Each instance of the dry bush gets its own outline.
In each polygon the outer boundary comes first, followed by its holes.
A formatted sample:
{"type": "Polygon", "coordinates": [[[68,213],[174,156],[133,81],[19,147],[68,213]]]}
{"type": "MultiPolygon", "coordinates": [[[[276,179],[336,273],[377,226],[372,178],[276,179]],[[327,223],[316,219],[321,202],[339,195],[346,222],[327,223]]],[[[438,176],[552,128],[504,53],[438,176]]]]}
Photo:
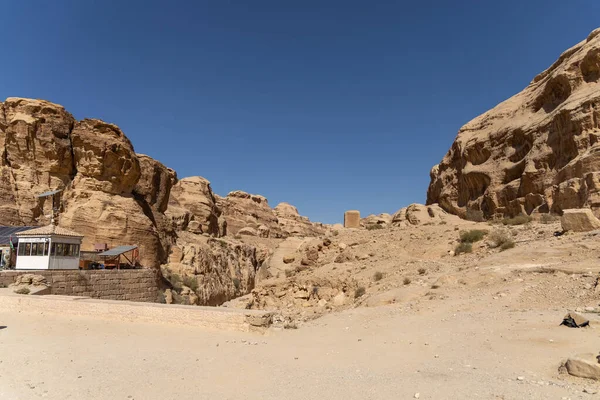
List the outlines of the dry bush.
{"type": "Polygon", "coordinates": [[[355,299],[356,299],[362,296],[366,293],[366,291],[365,287],[362,286],[357,288],[354,294],[355,299]]]}
{"type": "Polygon", "coordinates": [[[426,270],[425,268],[419,268],[418,271],[419,275],[425,275],[427,271],[426,270]]]}
{"type": "Polygon", "coordinates": [[[500,246],[502,252],[503,251],[515,247],[515,243],[511,238],[509,241],[505,242],[500,246]]]}
{"type": "Polygon", "coordinates": [[[510,232],[503,230],[495,230],[488,236],[489,242],[489,246],[490,248],[494,248],[501,247],[504,243],[511,242],[512,240],[512,236],[510,232]]]}
{"type": "Polygon", "coordinates": [[[382,272],[379,271],[375,272],[375,273],[373,277],[374,281],[379,281],[384,278],[382,277],[384,276],[382,272]]]}
{"type": "Polygon", "coordinates": [[[403,281],[404,286],[405,285],[409,285],[412,281],[409,277],[405,277],[403,281]]]}
{"type": "Polygon", "coordinates": [[[527,223],[531,221],[532,219],[530,216],[526,215],[519,215],[513,218],[506,218],[501,221],[505,225],[512,225],[510,226],[518,225],[522,225],[527,223]]]}
{"type": "Polygon", "coordinates": [[[456,256],[463,253],[471,253],[472,251],[472,243],[468,242],[463,242],[456,246],[456,247],[454,251],[456,256]]]}
{"type": "Polygon", "coordinates": [[[483,212],[479,210],[467,209],[465,219],[469,221],[478,222],[484,222],[485,220],[483,213],[483,212]]]}
{"type": "Polygon", "coordinates": [[[541,214],[540,217],[540,222],[544,224],[549,224],[558,221],[560,218],[558,216],[550,214],[541,214]]]}
{"type": "Polygon", "coordinates": [[[485,235],[487,235],[488,231],[473,229],[475,230],[464,231],[460,233],[460,241],[463,243],[473,243],[482,240],[485,235]]]}
{"type": "Polygon", "coordinates": [[[384,229],[384,226],[377,224],[372,224],[374,225],[370,225],[366,226],[366,229],[369,230],[375,230],[384,229]]]}

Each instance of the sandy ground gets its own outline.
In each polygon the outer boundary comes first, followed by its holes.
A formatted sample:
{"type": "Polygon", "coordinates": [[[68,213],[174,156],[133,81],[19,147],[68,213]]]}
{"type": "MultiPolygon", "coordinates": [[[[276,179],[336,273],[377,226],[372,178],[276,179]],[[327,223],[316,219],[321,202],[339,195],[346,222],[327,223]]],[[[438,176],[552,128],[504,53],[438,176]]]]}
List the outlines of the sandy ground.
{"type": "MultiPolygon", "coordinates": [[[[344,231],[331,238],[332,243],[321,250],[318,263],[293,275],[270,278],[258,289],[260,305],[289,315],[297,320],[299,329],[272,330],[265,336],[231,332],[210,332],[202,328],[89,319],[59,315],[0,312],[0,366],[0,399],[287,399],[413,399],[463,399],[600,399],[600,382],[587,381],[558,373],[561,361],[581,353],[600,352],[599,232],[554,236],[561,223],[533,223],[509,228],[451,220],[446,224],[367,231],[344,231]],[[472,229],[509,230],[516,247],[503,251],[490,247],[486,239],[473,245],[473,253],[453,257],[449,254],[455,247],[461,230],[472,229]],[[575,329],[558,326],[565,314],[576,308],[592,321],[589,328],[575,329]],[[332,261],[342,250],[344,242],[356,258],[340,263],[332,261]],[[345,302],[336,305],[333,296],[346,286],[345,302]],[[317,287],[311,297],[297,296],[299,291],[317,287]],[[363,296],[355,297],[353,292],[362,285],[366,290],[363,296]],[[373,277],[377,271],[383,276],[378,280],[373,277]]],[[[299,247],[297,265],[303,250],[299,247]]]]}
{"type": "Polygon", "coordinates": [[[421,399],[578,399],[595,398],[581,390],[600,390],[600,385],[562,375],[556,372],[562,358],[600,348],[600,318],[594,314],[585,314],[593,321],[591,329],[574,329],[558,326],[564,311],[555,309],[528,311],[514,309],[509,297],[486,301],[458,298],[451,302],[433,302],[430,306],[409,304],[357,309],[331,314],[308,323],[298,330],[275,331],[265,337],[252,334],[207,332],[200,328],[102,321],[53,315],[17,314],[0,313],[0,320],[6,328],[0,330],[0,399],[318,399],[411,399],[419,392],[421,399]]]}

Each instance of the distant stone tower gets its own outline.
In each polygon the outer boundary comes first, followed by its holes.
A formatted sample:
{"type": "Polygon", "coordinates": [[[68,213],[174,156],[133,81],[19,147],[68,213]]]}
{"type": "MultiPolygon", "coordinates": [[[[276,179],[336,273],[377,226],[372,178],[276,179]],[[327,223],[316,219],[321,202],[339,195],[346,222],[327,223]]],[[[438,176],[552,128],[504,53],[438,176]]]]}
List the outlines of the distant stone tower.
{"type": "Polygon", "coordinates": [[[344,227],[347,228],[360,228],[360,212],[357,210],[350,210],[345,212],[344,217],[344,227]]]}

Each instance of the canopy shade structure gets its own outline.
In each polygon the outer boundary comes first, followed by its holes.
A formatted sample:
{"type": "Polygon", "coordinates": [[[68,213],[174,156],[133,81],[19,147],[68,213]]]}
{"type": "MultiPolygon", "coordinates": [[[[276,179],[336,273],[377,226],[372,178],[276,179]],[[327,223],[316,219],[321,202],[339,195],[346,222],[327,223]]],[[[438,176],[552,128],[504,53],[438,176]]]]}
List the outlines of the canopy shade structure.
{"type": "Polygon", "coordinates": [[[0,245],[6,245],[10,244],[11,238],[12,237],[13,246],[17,242],[17,238],[16,233],[23,232],[32,229],[36,227],[18,226],[19,227],[13,226],[0,226],[0,245]]]}
{"type": "Polygon", "coordinates": [[[126,267],[133,268],[139,265],[139,253],[138,246],[134,245],[122,245],[124,246],[119,246],[100,253],[97,255],[104,260],[105,267],[110,268],[110,267],[120,269],[122,264],[126,267]],[[126,262],[122,263],[120,258],[123,258],[126,262]],[[129,253],[129,256],[125,255],[129,253]]]}

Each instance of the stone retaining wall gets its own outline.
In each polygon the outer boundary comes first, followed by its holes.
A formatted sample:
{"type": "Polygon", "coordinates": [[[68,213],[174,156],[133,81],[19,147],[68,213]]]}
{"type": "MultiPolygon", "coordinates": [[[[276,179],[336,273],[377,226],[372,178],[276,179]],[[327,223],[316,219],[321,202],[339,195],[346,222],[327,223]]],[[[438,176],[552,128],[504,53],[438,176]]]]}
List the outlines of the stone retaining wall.
{"type": "Polygon", "coordinates": [[[157,270],[151,269],[137,269],[133,270],[56,270],[34,271],[0,271],[0,285],[7,286],[13,283],[18,275],[27,274],[43,275],[51,286],[51,294],[56,295],[79,296],[85,296],[93,298],[112,300],[126,300],[142,302],[156,302],[159,292],[159,278],[157,270]]]}

